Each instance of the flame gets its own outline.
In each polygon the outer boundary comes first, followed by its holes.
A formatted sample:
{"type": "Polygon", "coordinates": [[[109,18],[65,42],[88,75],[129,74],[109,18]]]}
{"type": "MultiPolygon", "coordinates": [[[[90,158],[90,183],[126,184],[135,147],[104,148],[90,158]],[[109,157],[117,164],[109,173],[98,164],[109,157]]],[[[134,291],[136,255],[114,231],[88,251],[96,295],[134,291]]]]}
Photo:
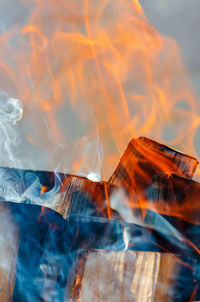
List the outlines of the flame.
{"type": "MultiPolygon", "coordinates": [[[[190,202],[191,192],[187,190],[184,201],[179,204],[173,191],[170,205],[164,199],[157,203],[146,198],[144,187],[139,188],[136,179],[132,179],[130,196],[126,195],[122,187],[118,190],[119,198],[110,194],[110,183],[105,181],[111,176],[119,158],[132,137],[147,136],[198,158],[198,152],[196,145],[200,123],[200,112],[196,95],[186,69],[182,61],[178,44],[172,38],[162,36],[146,17],[139,0],[76,0],[72,1],[60,0],[18,0],[24,17],[21,22],[15,22],[3,30],[0,26],[0,89],[11,96],[11,100],[21,100],[29,125],[26,129],[26,138],[29,143],[40,150],[51,169],[52,156],[63,158],[55,161],[54,169],[58,168],[72,174],[86,175],[88,179],[103,180],[96,189],[95,184],[85,183],[85,179],[80,179],[81,188],[91,197],[95,190],[97,207],[101,204],[104,196],[101,192],[101,184],[104,188],[106,209],[101,210],[110,219],[116,219],[112,210],[119,210],[122,219],[133,223],[137,222],[136,210],[140,210],[142,218],[138,223],[142,225],[149,210],[162,215],[179,218],[190,223],[200,224],[199,213],[199,195],[198,188],[192,195],[194,202],[190,202]],[[143,193],[135,198],[136,193],[142,188],[143,193]],[[41,118],[43,129],[37,124],[41,118]],[[60,115],[65,123],[62,125],[60,115]],[[47,151],[53,149],[49,156],[47,151]]],[[[171,157],[165,158],[158,152],[142,147],[138,143],[138,151],[157,167],[169,177],[176,167],[171,157]]],[[[135,171],[145,180],[145,184],[151,185],[152,178],[138,164],[133,157],[131,163],[136,167],[135,171]]],[[[64,191],[73,182],[73,176],[65,178],[56,193],[64,191]]],[[[43,201],[51,196],[50,187],[42,186],[40,192],[43,201]]],[[[125,228],[123,235],[126,251],[129,247],[129,230],[125,228]]],[[[199,247],[186,238],[182,239],[200,255],[199,247]]],[[[42,219],[48,220],[48,210],[42,206],[42,219]]],[[[77,227],[72,247],[76,244],[79,233],[79,227],[77,227]]],[[[128,175],[132,173],[132,165],[125,167],[128,175]]],[[[20,106],[16,122],[22,117],[22,110],[20,106]]],[[[58,225],[50,223],[50,228],[55,231],[58,225]]],[[[62,202],[58,209],[62,212],[62,202]]],[[[196,178],[200,177],[199,169],[196,178]]]]}
{"type": "Polygon", "coordinates": [[[41,189],[40,194],[42,195],[49,190],[49,187],[45,186],[44,185],[41,189]]]}
{"type": "MultiPolygon", "coordinates": [[[[69,159],[64,161],[61,169],[78,174],[81,170],[86,176],[93,170],[89,162],[83,168],[84,152],[79,152],[83,135],[89,142],[95,140],[98,134],[104,155],[101,159],[100,174],[108,178],[111,174],[118,160],[120,155],[131,138],[142,135],[148,136],[177,148],[194,156],[198,156],[194,143],[200,122],[199,111],[197,100],[185,67],[181,59],[177,43],[170,38],[161,36],[146,17],[138,0],[107,0],[101,1],[77,0],[70,4],[62,0],[32,0],[26,1],[20,0],[22,11],[27,17],[20,22],[1,32],[0,39],[1,46],[0,55],[0,62],[1,88],[10,94],[22,100],[26,111],[29,115],[34,134],[26,133],[28,141],[43,149],[45,144],[38,136],[40,132],[37,119],[29,114],[31,109],[38,110],[43,118],[47,130],[45,142],[50,148],[56,144],[58,149],[54,152],[62,152],[63,147],[69,159]],[[66,119],[66,130],[60,124],[58,116],[63,110],[71,110],[75,119],[66,119]],[[85,129],[75,137],[73,137],[76,127],[85,129]],[[169,128],[173,128],[173,134],[170,134],[169,128]],[[75,150],[73,155],[71,148],[75,150]]],[[[90,156],[97,152],[98,147],[89,151],[90,156]]]]}
{"type": "MultiPolygon", "coordinates": [[[[197,157],[198,153],[195,147],[200,121],[198,102],[185,66],[181,59],[179,46],[172,38],[162,36],[146,17],[138,0],[107,0],[97,1],[89,0],[68,2],[63,0],[19,0],[26,15],[22,22],[14,25],[0,33],[0,71],[1,81],[0,88],[22,101],[34,134],[26,133],[27,141],[41,149],[50,148],[56,144],[55,152],[65,155],[60,169],[73,174],[101,175],[105,192],[108,218],[112,218],[106,180],[112,173],[121,154],[132,137],[147,136],[197,157]],[[45,142],[40,142],[40,128],[35,114],[30,115],[30,110],[38,110],[45,126],[41,135],[45,142]],[[69,118],[65,117],[65,128],[60,124],[59,115],[67,113],[69,118]],[[97,168],[96,159],[100,162],[97,168]]],[[[194,222],[193,212],[190,203],[186,202],[182,205],[172,204],[170,209],[165,205],[157,205],[156,209],[159,213],[182,218],[194,222]]],[[[169,165],[173,171],[173,163],[149,149],[148,158],[166,174],[169,165]]],[[[128,199],[128,207],[142,209],[144,218],[147,210],[155,210],[155,205],[142,197],[139,203],[128,199]]],[[[41,196],[47,191],[48,187],[42,187],[41,196]]],[[[198,207],[196,202],[193,206],[197,211],[198,207]]],[[[143,176],[149,182],[148,175],[143,176]]],[[[52,159],[50,155],[48,159],[50,163],[52,159]]],[[[61,163],[57,161],[56,168],[61,163]]]]}

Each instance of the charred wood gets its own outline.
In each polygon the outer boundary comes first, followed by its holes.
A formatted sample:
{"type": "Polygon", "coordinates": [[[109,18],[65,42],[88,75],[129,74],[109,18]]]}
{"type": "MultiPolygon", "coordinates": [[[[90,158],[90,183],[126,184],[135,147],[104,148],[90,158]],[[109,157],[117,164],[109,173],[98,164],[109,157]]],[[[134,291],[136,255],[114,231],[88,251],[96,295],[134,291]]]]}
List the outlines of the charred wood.
{"type": "Polygon", "coordinates": [[[125,190],[126,194],[128,194],[130,199],[134,199],[135,206],[133,210],[133,214],[138,217],[142,217],[144,219],[146,213],[144,203],[146,203],[148,192],[147,194],[148,189],[152,182],[152,178],[156,175],[165,173],[170,175],[170,174],[174,173],[179,176],[190,178],[192,177],[197,167],[198,163],[196,159],[166,146],[141,136],[140,138],[131,140],[122,156],[116,169],[110,179],[109,184],[115,185],[125,190]],[[142,211],[138,209],[143,209],[142,211]]]}
{"type": "Polygon", "coordinates": [[[179,176],[190,178],[192,177],[197,167],[198,163],[196,159],[192,157],[177,151],[159,143],[144,137],[141,137],[137,139],[132,139],[121,158],[119,163],[116,169],[108,182],[126,188],[128,192],[133,192],[138,190],[145,191],[148,186],[151,182],[153,176],[159,174],[164,173],[171,174],[173,173],[179,176]]]}

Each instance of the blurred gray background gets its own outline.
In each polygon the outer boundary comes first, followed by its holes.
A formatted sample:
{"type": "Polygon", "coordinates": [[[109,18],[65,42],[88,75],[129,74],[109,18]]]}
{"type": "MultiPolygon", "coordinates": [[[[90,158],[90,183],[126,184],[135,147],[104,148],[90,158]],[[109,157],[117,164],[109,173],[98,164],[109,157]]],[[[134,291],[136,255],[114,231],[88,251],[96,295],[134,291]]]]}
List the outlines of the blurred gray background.
{"type": "Polygon", "coordinates": [[[141,0],[140,2],[143,8],[146,15],[152,23],[162,34],[173,37],[178,43],[181,51],[182,57],[187,67],[195,87],[198,96],[200,96],[200,87],[199,83],[200,77],[200,13],[200,1],[196,0],[189,0],[191,1],[183,0],[160,0],[141,0]]]}

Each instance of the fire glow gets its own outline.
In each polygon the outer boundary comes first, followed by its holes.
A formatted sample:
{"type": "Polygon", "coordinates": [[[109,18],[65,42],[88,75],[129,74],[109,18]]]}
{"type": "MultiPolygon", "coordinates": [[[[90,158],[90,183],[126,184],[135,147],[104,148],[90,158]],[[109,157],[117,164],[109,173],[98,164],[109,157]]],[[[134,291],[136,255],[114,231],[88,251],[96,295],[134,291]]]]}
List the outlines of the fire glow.
{"type": "Polygon", "coordinates": [[[59,166],[60,170],[76,174],[88,175],[91,171],[101,175],[100,179],[110,177],[124,149],[132,137],[147,136],[198,157],[194,145],[194,138],[199,126],[199,108],[193,89],[180,57],[178,47],[175,41],[168,37],[162,37],[146,18],[138,1],[74,1],[70,3],[63,1],[30,1],[16,1],[16,11],[23,11],[19,16],[23,20],[1,30],[0,70],[1,82],[1,89],[8,94],[22,101],[26,113],[22,122],[23,127],[28,130],[23,133],[23,145],[34,160],[25,160],[28,155],[22,155],[20,159],[23,167],[41,169],[36,163],[42,158],[41,165],[46,169],[54,170],[59,166]],[[36,149],[35,153],[27,147],[28,143],[36,149]],[[168,128],[173,128],[173,135],[169,135],[168,128]],[[65,122],[65,126],[60,122],[63,118],[65,122]],[[62,117],[62,112],[66,113],[66,117],[62,117]],[[50,158],[45,155],[48,151],[50,158]]]}
{"type": "MultiPolygon", "coordinates": [[[[16,228],[15,244],[18,256],[12,251],[12,237],[8,243],[13,258],[11,266],[7,257],[5,267],[0,268],[6,276],[2,286],[5,299],[10,291],[15,299],[26,299],[22,290],[24,276],[30,279],[29,297],[51,301],[104,301],[112,288],[124,282],[128,290],[121,289],[121,299],[127,301],[135,296],[136,301],[153,301],[162,297],[164,301],[182,301],[184,293],[190,301],[199,295],[198,277],[200,248],[198,238],[200,221],[199,212],[199,200],[200,184],[192,180],[197,164],[198,155],[195,149],[195,139],[200,123],[198,102],[180,55],[177,43],[170,38],[161,36],[146,17],[138,0],[67,1],[63,0],[16,0],[16,7],[19,6],[23,16],[23,22],[15,22],[6,28],[1,27],[0,69],[1,89],[0,127],[4,135],[1,145],[4,156],[2,164],[13,168],[0,168],[2,211],[6,210],[11,231],[16,228]],[[32,267],[24,260],[33,247],[29,243],[24,253],[22,239],[28,240],[22,224],[27,225],[27,231],[33,230],[32,236],[39,246],[35,248],[36,273],[29,277],[32,267]],[[93,274],[100,269],[104,261],[111,270],[103,269],[97,277],[105,289],[96,288],[97,298],[87,292],[93,274]],[[174,283],[169,297],[159,286],[158,278],[167,288],[174,283]],[[144,137],[149,137],[192,155],[186,155],[144,137]],[[164,279],[163,271],[169,262],[171,281],[164,279]],[[150,278],[144,277],[142,282],[148,284],[143,292],[144,284],[136,280],[149,273],[150,278]],[[59,117],[69,111],[63,127],[59,117]],[[33,289],[32,284],[38,279],[43,283],[33,289]],[[180,294],[180,288],[189,282],[190,286],[180,294]],[[111,289],[107,287],[103,277],[110,279],[111,289]],[[20,125],[27,126],[25,133],[20,132],[20,125]],[[119,158],[128,144],[128,146],[118,165],[119,158]],[[173,127],[173,135],[169,136],[169,127],[173,127]],[[53,172],[37,172],[42,168],[53,172]],[[130,278],[131,270],[135,270],[135,275],[130,278]],[[40,151],[28,153],[31,148],[40,151]],[[112,280],[112,273],[116,276],[116,280],[112,280]],[[141,262],[145,268],[142,274],[141,262]],[[16,152],[16,147],[23,149],[16,152]],[[28,171],[20,169],[33,169],[28,171]]],[[[3,239],[7,226],[4,220],[4,228],[1,235],[3,239]]],[[[5,252],[2,246],[0,251],[4,256],[5,252]]],[[[199,179],[198,169],[195,178],[199,179]]]]}

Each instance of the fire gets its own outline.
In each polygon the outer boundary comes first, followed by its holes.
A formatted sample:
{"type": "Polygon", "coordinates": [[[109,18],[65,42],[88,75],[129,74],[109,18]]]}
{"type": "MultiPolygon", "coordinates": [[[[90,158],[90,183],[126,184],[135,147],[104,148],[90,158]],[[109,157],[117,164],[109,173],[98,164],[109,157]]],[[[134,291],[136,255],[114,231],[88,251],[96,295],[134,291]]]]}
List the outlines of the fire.
{"type": "MultiPolygon", "coordinates": [[[[1,28],[0,41],[0,89],[10,96],[13,102],[19,106],[15,119],[10,119],[10,134],[22,115],[21,100],[23,104],[25,121],[20,121],[24,127],[26,139],[34,150],[38,150],[50,170],[54,170],[52,185],[48,187],[49,175],[43,185],[38,176],[34,182],[26,183],[25,172],[16,176],[22,175],[20,180],[10,193],[7,183],[1,193],[5,195],[4,201],[16,201],[15,193],[19,191],[19,201],[40,204],[44,201],[38,221],[45,223],[55,236],[61,222],[63,227],[69,216],[82,215],[85,219],[76,228],[69,254],[85,231],[83,224],[98,223],[98,218],[109,224],[118,224],[123,233],[124,250],[128,251],[135,243],[131,234],[131,227],[137,224],[141,227],[149,227],[146,240],[151,240],[151,231],[160,231],[159,218],[163,219],[169,228],[163,235],[173,235],[171,240],[177,240],[175,247],[184,250],[184,244],[196,252],[199,257],[200,251],[196,239],[195,228],[188,231],[185,223],[199,226],[199,200],[200,184],[191,180],[198,163],[195,159],[198,155],[195,144],[200,124],[199,108],[196,95],[181,57],[178,44],[172,38],[162,36],[146,17],[139,0],[76,0],[72,1],[60,0],[16,0],[12,2],[19,6],[23,16],[22,22],[15,22],[5,28],[1,28]],[[142,137],[136,140],[138,136],[149,137],[192,155],[188,156],[142,137]],[[173,226],[174,219],[180,219],[180,229],[173,226]],[[51,217],[52,212],[46,206],[60,213],[51,217]],[[128,146],[117,167],[120,156],[129,142],[128,146]],[[57,170],[67,172],[61,175],[57,170]],[[34,192],[37,196],[34,201],[34,192]]],[[[153,242],[165,252],[173,253],[165,247],[167,240],[165,244],[153,242]]],[[[175,256],[183,264],[194,270],[193,266],[175,256]]],[[[9,151],[9,144],[5,144],[14,163],[16,158],[9,151]]],[[[9,105],[2,113],[10,113],[9,105]]],[[[13,179],[8,177],[8,185],[12,184],[13,179]]],[[[45,264],[41,267],[45,270],[49,266],[45,264]]],[[[80,286],[78,278],[75,287],[80,286]]],[[[35,164],[40,158],[36,156],[35,164]]],[[[23,166],[23,161],[18,161],[23,166]]]]}
{"type": "Polygon", "coordinates": [[[77,0],[70,4],[62,0],[56,1],[50,0],[26,1],[20,0],[21,9],[26,16],[23,22],[15,24],[1,34],[0,67],[1,83],[2,89],[22,100],[32,128],[32,134],[26,133],[28,142],[42,148],[51,148],[56,144],[57,148],[55,152],[62,154],[62,149],[67,150],[68,161],[61,162],[61,169],[70,172],[88,174],[92,171],[92,163],[84,164],[85,160],[97,151],[99,145],[88,151],[81,147],[87,142],[95,141],[98,137],[103,153],[99,167],[100,173],[107,179],[111,174],[119,159],[120,155],[131,138],[144,135],[171,145],[197,157],[194,142],[200,121],[198,104],[190,81],[180,55],[177,43],[170,38],[161,36],[146,17],[138,0],[125,0],[83,1],[77,0]],[[30,114],[30,110],[37,110],[44,121],[43,125],[46,136],[45,140],[39,137],[40,130],[37,119],[30,114]],[[70,110],[75,118],[65,120],[65,130],[60,123],[59,115],[70,110]],[[82,151],[69,152],[71,147],[82,151]],[[78,127],[83,130],[74,130],[78,127]]]}
{"type": "Polygon", "coordinates": [[[43,186],[41,189],[40,193],[41,195],[45,193],[47,191],[48,191],[49,188],[47,186],[43,186]]]}

